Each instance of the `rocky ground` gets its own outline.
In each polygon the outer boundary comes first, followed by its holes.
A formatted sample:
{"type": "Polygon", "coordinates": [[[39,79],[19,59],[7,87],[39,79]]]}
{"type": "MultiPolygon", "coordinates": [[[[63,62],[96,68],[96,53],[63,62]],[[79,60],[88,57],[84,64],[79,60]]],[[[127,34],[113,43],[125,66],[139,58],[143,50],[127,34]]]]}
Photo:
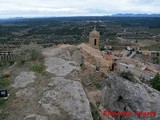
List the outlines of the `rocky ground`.
{"type": "MultiPolygon", "coordinates": [[[[131,116],[122,118],[121,119],[134,120],[159,120],[160,118],[160,92],[154,89],[143,83],[137,83],[131,82],[123,78],[122,78],[115,74],[111,74],[109,77],[104,80],[105,88],[104,86],[101,98],[101,104],[105,109],[115,111],[125,111],[125,110],[129,111],[133,113],[131,116]],[[138,115],[134,116],[134,115],[137,111],[142,112],[156,112],[156,117],[149,117],[151,116],[144,117],[143,115],[139,117],[138,115]]],[[[120,120],[120,118],[121,117],[117,117],[116,120],[120,120]]]]}
{"type": "Polygon", "coordinates": [[[47,71],[52,75],[49,77],[43,76],[29,70],[25,71],[22,70],[13,77],[14,81],[10,89],[12,92],[8,100],[8,104],[5,109],[1,112],[9,115],[5,118],[8,120],[65,120],[93,120],[92,116],[89,102],[85,93],[82,85],[80,81],[80,65],[83,61],[83,58],[78,49],[73,47],[66,48],[62,46],[55,48],[49,49],[45,49],[43,53],[45,55],[45,59],[44,63],[46,67],[46,71],[47,71]]]}
{"type": "MultiPolygon", "coordinates": [[[[160,93],[147,85],[141,82],[137,83],[131,82],[125,79],[114,73],[103,73],[103,71],[96,71],[96,66],[106,67],[107,65],[102,59],[99,52],[93,49],[86,45],[83,44],[78,46],[65,45],[61,45],[51,48],[47,48],[42,51],[45,57],[43,64],[46,66],[45,74],[35,72],[28,68],[31,64],[35,64],[34,62],[26,64],[22,67],[13,66],[10,69],[12,72],[11,80],[12,78],[12,83],[8,90],[9,90],[10,95],[5,108],[0,110],[0,119],[5,120],[94,120],[102,120],[98,117],[93,116],[92,111],[90,104],[91,102],[99,111],[99,116],[101,116],[103,120],[125,120],[125,118],[115,117],[102,117],[102,113],[104,109],[115,111],[124,111],[124,108],[131,112],[142,111],[156,111],[157,115],[156,117],[149,117],[144,119],[149,120],[159,120],[160,118],[158,116],[160,112],[160,93]]],[[[144,117],[131,116],[126,118],[128,120],[143,120],[144,117]]],[[[94,113],[96,113],[94,108],[94,113]]]]}

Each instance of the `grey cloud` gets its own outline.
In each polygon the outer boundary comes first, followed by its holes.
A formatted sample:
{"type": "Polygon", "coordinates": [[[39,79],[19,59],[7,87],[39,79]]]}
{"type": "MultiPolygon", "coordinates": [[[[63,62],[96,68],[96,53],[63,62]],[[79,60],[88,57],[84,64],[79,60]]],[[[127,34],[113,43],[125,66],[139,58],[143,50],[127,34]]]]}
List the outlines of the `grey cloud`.
{"type": "Polygon", "coordinates": [[[66,15],[64,16],[81,15],[103,15],[115,13],[129,13],[127,12],[134,13],[160,13],[160,1],[158,0],[119,0],[121,1],[115,0],[103,0],[99,1],[95,0],[57,0],[59,1],[53,0],[5,0],[0,0],[0,17],[5,16],[38,16],[50,16],[48,15],[55,16],[61,16],[66,15]]]}

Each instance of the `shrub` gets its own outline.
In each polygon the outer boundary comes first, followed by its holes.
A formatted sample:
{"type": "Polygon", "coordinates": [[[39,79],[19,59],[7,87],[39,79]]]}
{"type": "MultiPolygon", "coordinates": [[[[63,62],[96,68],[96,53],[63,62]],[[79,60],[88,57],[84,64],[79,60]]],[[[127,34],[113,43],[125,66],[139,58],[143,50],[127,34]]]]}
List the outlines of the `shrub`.
{"type": "Polygon", "coordinates": [[[158,90],[159,92],[160,90],[160,74],[158,74],[152,79],[151,79],[150,83],[154,89],[158,90]]]}
{"type": "Polygon", "coordinates": [[[2,108],[5,104],[5,100],[0,98],[0,108],[2,108]]]}
{"type": "Polygon", "coordinates": [[[10,80],[6,78],[2,78],[1,80],[0,78],[0,88],[4,88],[9,86],[10,84],[10,80]]]}
{"type": "Polygon", "coordinates": [[[10,77],[11,75],[11,71],[9,70],[4,70],[2,74],[3,77],[10,77]]]}
{"type": "Polygon", "coordinates": [[[14,60],[0,60],[0,67],[7,67],[11,66],[14,62],[14,60]]]}
{"type": "Polygon", "coordinates": [[[29,61],[41,60],[43,58],[42,51],[42,47],[36,44],[32,43],[28,45],[23,45],[19,48],[15,50],[14,49],[14,53],[16,57],[15,58],[18,63],[22,63],[21,64],[26,62],[29,61]]]}
{"type": "Polygon", "coordinates": [[[124,78],[133,82],[134,82],[134,77],[133,73],[132,73],[129,71],[124,71],[120,73],[120,76],[124,78]]]}
{"type": "Polygon", "coordinates": [[[41,64],[38,64],[33,66],[29,69],[31,70],[38,73],[41,73],[42,77],[43,76],[51,77],[52,76],[51,73],[50,73],[45,70],[46,69],[45,65],[41,64]]]}
{"type": "Polygon", "coordinates": [[[36,65],[35,65],[31,67],[31,70],[35,72],[42,73],[44,71],[45,67],[44,65],[40,64],[36,65]]]}
{"type": "Polygon", "coordinates": [[[98,82],[95,82],[94,85],[95,85],[97,89],[101,89],[102,88],[102,84],[98,82]]]}
{"type": "Polygon", "coordinates": [[[93,116],[93,120],[102,120],[101,116],[100,116],[96,107],[91,103],[90,103],[92,115],[93,116]]]}

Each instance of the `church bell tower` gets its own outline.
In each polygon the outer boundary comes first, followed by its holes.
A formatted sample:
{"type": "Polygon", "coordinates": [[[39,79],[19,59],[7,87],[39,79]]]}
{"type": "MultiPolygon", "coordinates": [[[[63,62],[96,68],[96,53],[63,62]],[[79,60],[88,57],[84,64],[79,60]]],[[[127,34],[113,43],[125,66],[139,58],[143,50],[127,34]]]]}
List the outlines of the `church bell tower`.
{"type": "Polygon", "coordinates": [[[98,49],[99,49],[99,43],[100,37],[100,33],[96,31],[96,26],[91,33],[90,31],[89,38],[89,43],[93,48],[98,49]]]}

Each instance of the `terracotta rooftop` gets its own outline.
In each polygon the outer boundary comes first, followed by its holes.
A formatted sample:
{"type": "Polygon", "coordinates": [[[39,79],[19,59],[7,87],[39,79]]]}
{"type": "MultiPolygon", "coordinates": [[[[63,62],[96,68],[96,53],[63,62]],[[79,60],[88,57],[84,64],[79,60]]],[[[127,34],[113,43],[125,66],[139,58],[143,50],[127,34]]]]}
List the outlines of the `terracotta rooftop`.
{"type": "Polygon", "coordinates": [[[105,58],[107,60],[112,60],[112,56],[111,56],[107,54],[106,54],[102,56],[104,57],[102,58],[105,58]]]}

